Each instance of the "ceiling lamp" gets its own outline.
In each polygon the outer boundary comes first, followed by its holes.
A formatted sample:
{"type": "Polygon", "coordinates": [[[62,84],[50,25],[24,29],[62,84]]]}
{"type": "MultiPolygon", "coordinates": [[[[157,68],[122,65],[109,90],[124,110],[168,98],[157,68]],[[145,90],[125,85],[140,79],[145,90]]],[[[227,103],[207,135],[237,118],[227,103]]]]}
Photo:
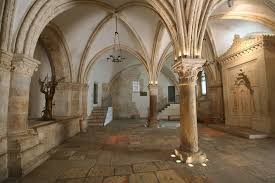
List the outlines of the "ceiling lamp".
{"type": "Polygon", "coordinates": [[[233,5],[233,0],[228,0],[227,3],[228,1],[228,6],[231,8],[233,5]]]}
{"type": "Polygon", "coordinates": [[[107,61],[111,61],[115,63],[121,62],[126,59],[122,56],[122,52],[120,42],[118,30],[118,18],[116,13],[115,16],[115,26],[114,41],[113,51],[111,55],[107,58],[107,61]]]}

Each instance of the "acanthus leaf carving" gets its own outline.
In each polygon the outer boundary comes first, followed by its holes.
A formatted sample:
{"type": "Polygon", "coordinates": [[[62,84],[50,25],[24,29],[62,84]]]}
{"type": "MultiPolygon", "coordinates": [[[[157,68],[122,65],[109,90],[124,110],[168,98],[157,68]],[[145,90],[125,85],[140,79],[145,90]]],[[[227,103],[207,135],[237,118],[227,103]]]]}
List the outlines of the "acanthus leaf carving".
{"type": "Polygon", "coordinates": [[[21,54],[19,54],[15,56],[12,61],[11,71],[17,73],[18,73],[32,77],[30,76],[32,76],[34,72],[38,70],[38,66],[40,63],[40,62],[31,58],[29,58],[21,54]]]}
{"type": "Polygon", "coordinates": [[[197,76],[199,72],[203,70],[203,65],[204,65],[206,61],[203,59],[188,59],[182,58],[182,59],[176,62],[174,66],[172,66],[173,71],[177,73],[179,76],[179,81],[180,85],[183,84],[187,85],[188,84],[196,84],[196,82],[198,78],[197,76]]]}

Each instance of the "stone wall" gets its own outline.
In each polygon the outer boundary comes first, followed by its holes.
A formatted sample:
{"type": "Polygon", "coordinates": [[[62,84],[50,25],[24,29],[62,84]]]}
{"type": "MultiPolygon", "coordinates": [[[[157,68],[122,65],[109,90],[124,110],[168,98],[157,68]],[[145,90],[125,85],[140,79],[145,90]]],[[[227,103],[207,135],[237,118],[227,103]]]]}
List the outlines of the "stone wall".
{"type": "MultiPolygon", "coordinates": [[[[148,118],[149,102],[148,79],[146,75],[147,74],[145,70],[142,65],[138,65],[134,66],[128,68],[122,72],[115,78],[111,82],[110,93],[112,97],[112,102],[114,119],[133,118],[148,118]],[[133,92],[133,88],[132,81],[139,81],[140,85],[140,90],[146,93],[146,96],[142,96],[140,92],[133,92]]],[[[162,74],[160,74],[158,88],[158,105],[165,105],[162,103],[168,103],[168,86],[174,85],[162,74]]]]}
{"type": "Polygon", "coordinates": [[[43,145],[44,151],[48,152],[53,148],[57,146],[63,142],[67,139],[74,136],[80,132],[80,123],[81,117],[70,117],[72,118],[57,119],[56,121],[52,122],[43,122],[37,125],[32,126],[31,128],[33,128],[37,133],[40,141],[43,145]]]}
{"type": "Polygon", "coordinates": [[[1,92],[0,99],[1,103],[0,108],[0,182],[8,176],[7,165],[7,124],[8,104],[9,93],[10,79],[10,65],[12,57],[11,55],[5,52],[0,51],[0,94],[1,92]]]}
{"type": "MultiPolygon", "coordinates": [[[[207,71],[207,68],[205,68],[206,72],[207,92],[206,96],[202,96],[201,91],[201,84],[200,75],[199,73],[199,77],[197,85],[197,105],[198,117],[198,121],[203,122],[209,123],[216,122],[223,122],[224,120],[224,109],[222,83],[220,75],[218,68],[214,68],[218,75],[216,76],[218,77],[213,77],[213,75],[211,76],[209,71],[207,71]]],[[[217,63],[212,63],[215,64],[217,63]]]]}
{"type": "MultiPolygon", "coordinates": [[[[91,78],[89,82],[88,103],[88,115],[90,114],[94,106],[113,106],[113,111],[114,119],[129,118],[148,118],[149,99],[148,86],[149,83],[148,78],[148,74],[142,64],[133,64],[127,63],[121,65],[107,65],[112,63],[109,63],[103,61],[101,63],[97,63],[95,67],[91,73],[91,78]],[[142,92],[145,92],[146,96],[141,96],[140,92],[133,92],[133,88],[132,81],[140,81],[140,88],[142,92]],[[94,83],[98,83],[98,104],[93,104],[93,91],[94,83]],[[117,68],[119,66],[121,67],[121,69],[117,68]]],[[[166,77],[162,72],[159,77],[158,94],[158,105],[160,108],[164,106],[168,103],[168,86],[172,86],[174,85],[171,80],[166,77]]],[[[135,63],[139,61],[134,61],[135,63]]]]}
{"type": "Polygon", "coordinates": [[[260,131],[268,133],[274,131],[274,114],[275,108],[273,100],[274,94],[274,81],[275,77],[274,72],[275,67],[274,60],[274,53],[270,50],[274,49],[275,40],[274,36],[256,35],[257,36],[241,38],[236,35],[233,45],[220,59],[222,66],[223,83],[224,87],[225,115],[226,124],[235,126],[248,127],[260,131]]]}
{"type": "Polygon", "coordinates": [[[31,121],[29,128],[28,134],[23,135],[19,137],[10,137],[8,146],[9,148],[9,156],[8,163],[9,173],[9,177],[18,177],[23,176],[27,174],[40,165],[50,157],[49,151],[53,148],[60,144],[65,140],[75,135],[80,132],[80,125],[81,117],[74,117],[70,118],[65,118],[54,121],[44,122],[35,121],[31,121]]]}

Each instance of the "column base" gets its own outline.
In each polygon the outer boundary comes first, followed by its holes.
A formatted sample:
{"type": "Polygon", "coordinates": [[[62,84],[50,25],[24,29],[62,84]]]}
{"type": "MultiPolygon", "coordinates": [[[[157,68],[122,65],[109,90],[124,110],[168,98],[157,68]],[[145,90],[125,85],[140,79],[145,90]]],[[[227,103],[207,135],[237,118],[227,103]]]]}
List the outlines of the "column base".
{"type": "Polygon", "coordinates": [[[160,125],[158,120],[153,120],[155,121],[148,121],[145,126],[148,128],[160,128],[160,125]]]}
{"type": "Polygon", "coordinates": [[[208,161],[207,158],[206,154],[201,151],[200,151],[193,153],[191,152],[187,152],[183,150],[179,149],[175,149],[175,155],[182,161],[188,164],[202,164],[207,162],[208,161]]]}

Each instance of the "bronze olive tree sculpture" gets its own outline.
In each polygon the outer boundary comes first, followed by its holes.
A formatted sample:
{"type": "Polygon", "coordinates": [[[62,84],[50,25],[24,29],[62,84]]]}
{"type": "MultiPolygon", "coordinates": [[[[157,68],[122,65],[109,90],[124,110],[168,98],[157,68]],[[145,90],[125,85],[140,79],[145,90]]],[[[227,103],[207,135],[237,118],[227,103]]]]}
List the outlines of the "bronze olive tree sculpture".
{"type": "Polygon", "coordinates": [[[39,77],[40,90],[45,96],[45,107],[43,111],[42,112],[42,120],[46,121],[51,120],[53,120],[53,112],[52,108],[53,104],[53,100],[56,88],[59,82],[63,80],[64,78],[57,80],[56,79],[55,75],[52,76],[51,80],[49,80],[48,74],[44,79],[43,82],[39,77]]]}

